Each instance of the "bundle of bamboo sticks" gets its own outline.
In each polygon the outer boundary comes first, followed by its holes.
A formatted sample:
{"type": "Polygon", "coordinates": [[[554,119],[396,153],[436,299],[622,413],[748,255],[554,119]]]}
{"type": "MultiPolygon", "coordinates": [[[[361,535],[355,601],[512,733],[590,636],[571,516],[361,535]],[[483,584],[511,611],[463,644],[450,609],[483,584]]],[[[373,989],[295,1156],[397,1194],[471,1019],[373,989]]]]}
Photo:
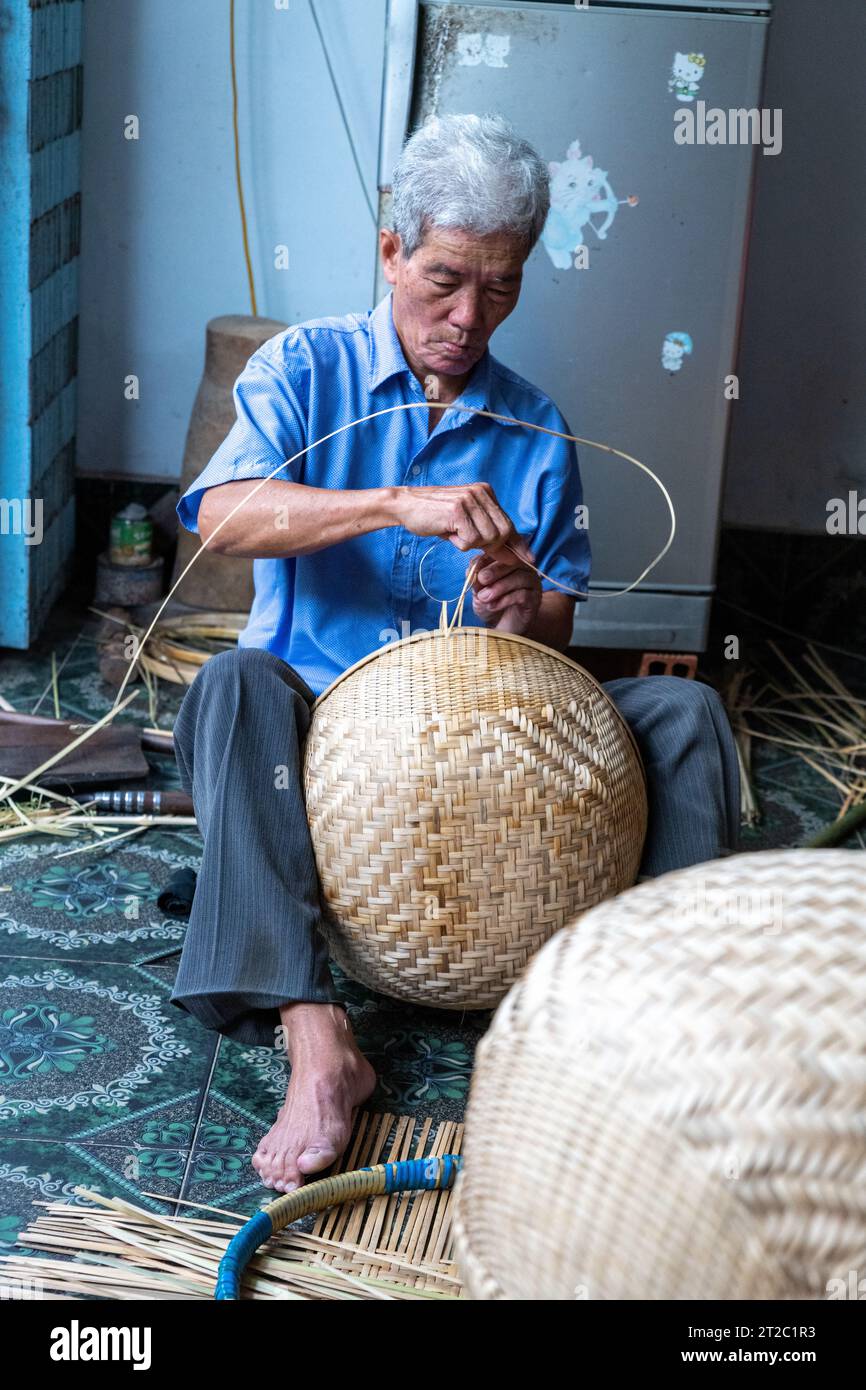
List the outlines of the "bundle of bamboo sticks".
{"type": "MultiPolygon", "coordinates": [[[[177,1218],[163,1217],[125,1201],[78,1189],[88,1206],[54,1202],[36,1203],[44,1210],[18,1240],[21,1245],[46,1252],[45,1257],[23,1254],[0,1255],[0,1283],[15,1281],[40,1285],[48,1296],[118,1299],[211,1299],[219,1262],[232,1235],[245,1223],[242,1215],[194,1203],[181,1203],[215,1215],[177,1218]]],[[[461,1286],[451,1259],[451,1190],[375,1197],[321,1213],[310,1232],[290,1227],[265,1245],[247,1268],[243,1286],[246,1297],[303,1300],[452,1300],[461,1296],[461,1286]]],[[[440,1124],[431,1138],[432,1120],[362,1113],[340,1167],[345,1170],[380,1162],[460,1151],[463,1125],[450,1122],[440,1124]]]]}
{"type": "Polygon", "coordinates": [[[855,696],[811,644],[805,647],[800,667],[790,660],[775,642],[768,643],[783,672],[791,678],[790,687],[783,684],[778,674],[763,670],[735,672],[724,694],[735,732],[743,777],[743,819],[749,822],[758,818],[757,806],[751,786],[752,740],[759,740],[788,749],[835,789],[840,798],[839,818],[866,800],[866,701],[855,696]]]}
{"type": "MultiPolygon", "coordinates": [[[[148,675],[174,683],[190,685],[201,667],[212,655],[235,646],[239,635],[248,622],[247,614],[202,612],[163,618],[157,624],[142,650],[140,664],[146,679],[148,675]]],[[[136,629],[140,637],[145,629],[136,629]]]]}

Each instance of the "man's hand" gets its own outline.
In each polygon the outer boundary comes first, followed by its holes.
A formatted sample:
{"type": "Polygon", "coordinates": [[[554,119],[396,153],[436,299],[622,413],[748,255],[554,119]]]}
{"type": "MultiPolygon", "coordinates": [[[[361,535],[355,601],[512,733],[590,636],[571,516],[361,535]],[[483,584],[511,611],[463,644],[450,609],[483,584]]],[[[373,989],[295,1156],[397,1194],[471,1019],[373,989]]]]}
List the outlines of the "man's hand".
{"type": "MultiPolygon", "coordinates": [[[[542,590],[539,576],[507,551],[500,551],[500,560],[485,552],[473,583],[473,610],[486,626],[505,632],[525,635],[534,623],[541,604],[542,590]]],[[[532,557],[525,543],[521,542],[521,550],[531,561],[532,557]]]]}
{"type": "Polygon", "coordinates": [[[436,487],[408,487],[399,489],[398,520],[405,529],[418,536],[434,536],[447,540],[460,551],[483,550],[492,558],[499,557],[513,566],[516,557],[501,549],[506,543],[526,558],[531,559],[526,543],[517,533],[510,519],[500,506],[490,484],[480,482],[472,484],[436,487]]]}

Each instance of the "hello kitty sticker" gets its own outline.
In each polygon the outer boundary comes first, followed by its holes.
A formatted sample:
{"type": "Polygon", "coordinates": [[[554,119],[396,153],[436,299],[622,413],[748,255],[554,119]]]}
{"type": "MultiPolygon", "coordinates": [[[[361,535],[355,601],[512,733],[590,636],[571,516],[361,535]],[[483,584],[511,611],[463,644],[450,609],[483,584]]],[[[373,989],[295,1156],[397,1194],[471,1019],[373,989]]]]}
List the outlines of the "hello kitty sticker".
{"type": "Polygon", "coordinates": [[[458,65],[473,66],[484,63],[487,67],[503,68],[509,67],[505,59],[510,49],[510,36],[506,34],[478,33],[458,34],[457,39],[458,65]]]}
{"type": "Polygon", "coordinates": [[[582,154],[580,142],[576,139],[568,148],[565,161],[549,161],[551,205],[541,239],[555,267],[566,270],[579,263],[571,257],[587,250],[583,243],[583,228],[590,227],[599,241],[605,240],[620,205],[636,206],[639,200],[637,195],[618,200],[610,184],[608,173],[594,165],[592,156],[582,154]],[[603,219],[598,223],[593,221],[597,217],[603,219]]]}
{"type": "Polygon", "coordinates": [[[699,90],[699,85],[704,75],[706,64],[706,59],[704,53],[686,53],[676,52],[673,60],[671,75],[668,81],[668,91],[674,93],[679,101],[690,102],[694,100],[699,90]]]}
{"type": "Polygon", "coordinates": [[[684,357],[691,354],[693,350],[693,340],[687,332],[679,331],[667,333],[662,346],[661,363],[664,369],[672,373],[681,371],[684,357]]]}

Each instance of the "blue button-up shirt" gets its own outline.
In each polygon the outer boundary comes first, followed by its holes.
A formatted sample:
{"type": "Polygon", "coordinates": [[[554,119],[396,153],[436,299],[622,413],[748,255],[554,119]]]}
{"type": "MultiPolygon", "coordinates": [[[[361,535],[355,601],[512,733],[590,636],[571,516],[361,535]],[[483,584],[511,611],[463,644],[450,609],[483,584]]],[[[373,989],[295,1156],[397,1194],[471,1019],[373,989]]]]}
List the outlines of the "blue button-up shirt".
{"type": "MultiPolygon", "coordinates": [[[[473,370],[461,396],[441,416],[429,437],[427,409],[404,410],[378,416],[319,445],[276,475],[280,479],[334,490],[391,486],[440,486],[487,481],[518,532],[527,537],[538,567],[573,589],[586,591],[590,567],[589,543],[582,515],[582,492],[574,443],[462,410],[463,403],[569,432],[567,422],[549,397],[494,358],[487,349],[473,370]]],[[[438,599],[456,599],[473,555],[430,537],[418,537],[400,527],[388,527],[297,558],[262,558],[254,561],[255,600],[239,645],[266,648],[290,664],[317,694],[350,665],[387,642],[439,624],[438,599]]],[[[229,481],[263,478],[304,447],[350,421],[390,406],[425,401],[425,390],[409,368],[394,328],[391,292],[371,312],[310,320],[277,334],[255,352],[233,388],[237,419],[228,436],[177,504],[183,526],[194,532],[203,491],[229,481]]],[[[481,625],[467,600],[463,623],[481,625]]]]}

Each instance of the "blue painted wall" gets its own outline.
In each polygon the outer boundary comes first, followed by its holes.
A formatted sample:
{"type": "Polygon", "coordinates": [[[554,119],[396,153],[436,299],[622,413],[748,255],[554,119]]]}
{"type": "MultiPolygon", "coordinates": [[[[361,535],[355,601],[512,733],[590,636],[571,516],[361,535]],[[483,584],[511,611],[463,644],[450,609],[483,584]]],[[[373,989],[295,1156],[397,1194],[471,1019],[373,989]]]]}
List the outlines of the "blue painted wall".
{"type": "Polygon", "coordinates": [[[0,498],[3,511],[0,526],[0,644],[26,648],[66,579],[74,538],[75,377],[77,353],[78,258],[80,218],[79,169],[82,70],[80,64],[81,0],[21,1],[0,7],[0,189],[0,498]]]}
{"type": "MultiPolygon", "coordinates": [[[[203,362],[205,322],[217,314],[250,311],[234,178],[227,0],[87,0],[84,37],[83,204],[80,335],[78,471],[176,479],[180,470],[185,434],[203,362]],[[124,118],[133,113],[140,119],[140,140],[124,140],[124,118]],[[124,377],[140,377],[140,400],[124,399],[124,377]]],[[[237,46],[242,158],[259,312],[287,322],[370,307],[376,242],[374,229],[345,133],[307,0],[289,0],[290,9],[278,9],[273,0],[237,0],[237,46]],[[274,246],[289,246],[289,270],[274,269],[274,246]]],[[[317,9],[374,208],[376,199],[376,164],[386,0],[317,0],[317,9]]]]}

